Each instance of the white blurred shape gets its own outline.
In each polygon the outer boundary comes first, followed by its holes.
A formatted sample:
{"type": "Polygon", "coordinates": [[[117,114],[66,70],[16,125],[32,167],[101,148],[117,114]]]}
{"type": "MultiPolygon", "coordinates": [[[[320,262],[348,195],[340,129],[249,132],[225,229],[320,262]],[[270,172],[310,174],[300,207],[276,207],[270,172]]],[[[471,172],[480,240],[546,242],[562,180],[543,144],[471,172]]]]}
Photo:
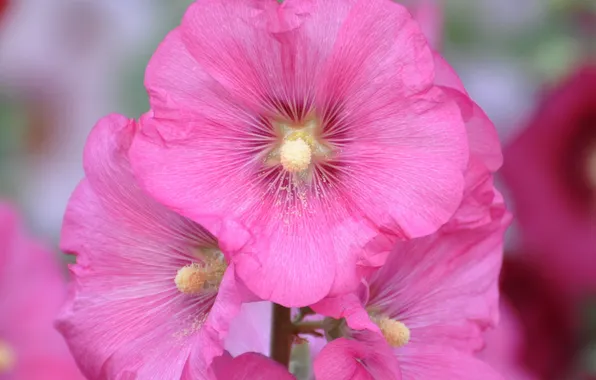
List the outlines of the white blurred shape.
{"type": "Polygon", "coordinates": [[[57,236],[66,204],[71,192],[82,177],[82,153],[87,135],[99,118],[119,109],[119,74],[123,65],[136,55],[155,29],[156,5],[167,5],[153,0],[21,0],[11,3],[0,29],[0,86],[27,99],[34,99],[51,108],[51,119],[44,121],[50,131],[44,150],[38,157],[32,157],[25,173],[21,173],[22,201],[36,229],[45,234],[57,236]]]}

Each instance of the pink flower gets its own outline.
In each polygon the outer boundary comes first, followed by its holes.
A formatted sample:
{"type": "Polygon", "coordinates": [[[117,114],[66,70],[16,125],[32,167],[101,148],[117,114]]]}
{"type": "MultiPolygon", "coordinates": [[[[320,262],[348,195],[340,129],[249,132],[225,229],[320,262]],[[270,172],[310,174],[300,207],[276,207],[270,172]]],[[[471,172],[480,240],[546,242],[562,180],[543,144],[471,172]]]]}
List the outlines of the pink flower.
{"type": "Polygon", "coordinates": [[[53,328],[53,321],[67,295],[67,288],[59,266],[51,252],[32,239],[23,231],[20,219],[10,206],[0,203],[0,380],[44,380],[49,379],[78,380],[83,378],[59,333],[53,328]]]}
{"type": "Polygon", "coordinates": [[[506,150],[506,160],[503,173],[512,195],[525,251],[535,255],[535,259],[551,267],[553,273],[574,293],[596,290],[596,72],[596,66],[586,66],[578,71],[544,98],[527,127],[506,150]]]}
{"type": "Polygon", "coordinates": [[[140,191],[133,177],[126,156],[137,125],[134,121],[118,115],[112,115],[101,120],[90,135],[85,151],[84,164],[87,176],[74,192],[65,216],[61,244],[63,250],[77,255],[77,264],[70,267],[74,278],[73,294],[58,322],[58,328],[64,334],[83,372],[89,379],[118,378],[145,378],[172,379],[187,378],[192,371],[194,379],[208,379],[207,369],[213,358],[223,353],[223,341],[231,320],[238,312],[244,295],[241,285],[236,283],[233,264],[228,265],[227,257],[220,249],[214,237],[195,223],[170,211],[140,191]]]}
{"type": "Polygon", "coordinates": [[[275,1],[205,0],[192,4],[180,26],[168,35],[149,64],[146,77],[153,117],[146,119],[131,149],[131,162],[142,186],[162,203],[206,227],[230,251],[240,276],[258,296],[288,306],[307,305],[331,294],[352,290],[359,284],[361,267],[382,265],[387,252],[377,252],[368,243],[381,232],[406,239],[429,235],[450,219],[462,198],[463,172],[468,161],[467,141],[458,101],[432,83],[435,73],[433,57],[423,34],[404,7],[389,0],[287,0],[280,4],[275,1]]]}
{"type": "MultiPolygon", "coordinates": [[[[319,312],[340,320],[336,330],[341,338],[330,343],[320,355],[318,369],[330,365],[326,358],[341,355],[346,360],[356,360],[368,371],[387,371],[393,375],[385,379],[496,379],[501,378],[485,364],[476,359],[472,354],[483,346],[482,330],[496,324],[498,316],[498,277],[502,256],[503,234],[511,219],[504,209],[501,196],[496,196],[492,207],[486,210],[492,221],[476,228],[454,229],[448,225],[432,236],[397,243],[386,265],[367,278],[360,294],[327,299],[312,307],[319,312]],[[385,351],[392,345],[397,364],[392,364],[384,360],[375,362],[349,352],[357,346],[362,346],[363,335],[368,342],[379,330],[387,342],[377,339],[367,350],[368,357],[375,358],[374,351],[385,351]],[[342,324],[341,318],[345,318],[347,325],[342,324]]],[[[317,379],[348,379],[347,372],[339,372],[333,376],[321,375],[317,379]]]]}
{"type": "Polygon", "coordinates": [[[262,355],[254,353],[246,353],[234,358],[227,354],[215,359],[213,366],[215,375],[217,380],[295,380],[294,376],[291,375],[286,368],[279,364],[262,355]]]}

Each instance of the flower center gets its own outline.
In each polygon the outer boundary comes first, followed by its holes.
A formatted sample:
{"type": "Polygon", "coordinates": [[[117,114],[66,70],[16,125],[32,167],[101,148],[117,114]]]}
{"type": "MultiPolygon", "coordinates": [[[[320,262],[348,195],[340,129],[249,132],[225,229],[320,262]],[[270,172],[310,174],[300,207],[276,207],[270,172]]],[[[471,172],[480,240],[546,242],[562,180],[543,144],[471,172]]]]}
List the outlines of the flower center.
{"type": "Polygon", "coordinates": [[[280,160],[283,168],[292,173],[304,171],[309,167],[312,157],[312,152],[310,146],[301,138],[294,140],[284,140],[280,149],[280,160]]]}
{"type": "Polygon", "coordinates": [[[315,160],[321,160],[328,156],[331,152],[330,146],[323,141],[321,124],[313,115],[305,120],[299,123],[286,122],[280,121],[273,122],[276,133],[279,139],[277,144],[270,152],[266,162],[273,167],[280,164],[287,172],[299,174],[305,172],[315,160]]]}
{"type": "Polygon", "coordinates": [[[396,347],[403,347],[409,342],[410,338],[410,331],[408,327],[403,323],[399,321],[386,317],[382,317],[375,320],[375,322],[381,330],[382,333],[386,340],[391,346],[396,347]]]}
{"type": "Polygon", "coordinates": [[[178,290],[182,293],[192,295],[200,294],[206,291],[217,291],[224,275],[227,265],[223,257],[205,257],[205,261],[198,263],[192,263],[183,267],[178,270],[174,281],[178,290]]]}
{"type": "Polygon", "coordinates": [[[11,370],[14,366],[16,359],[14,351],[10,345],[7,342],[0,340],[0,374],[6,373],[11,370]]]}

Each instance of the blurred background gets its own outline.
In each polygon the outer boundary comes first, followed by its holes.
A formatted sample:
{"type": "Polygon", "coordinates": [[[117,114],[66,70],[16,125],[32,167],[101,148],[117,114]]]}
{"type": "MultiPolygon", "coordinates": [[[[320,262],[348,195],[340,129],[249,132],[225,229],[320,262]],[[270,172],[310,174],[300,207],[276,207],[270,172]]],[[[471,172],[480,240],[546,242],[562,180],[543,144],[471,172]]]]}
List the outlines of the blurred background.
{"type": "MultiPolygon", "coordinates": [[[[495,124],[504,147],[506,165],[497,183],[517,218],[507,238],[507,251],[502,278],[504,329],[490,337],[492,344],[485,356],[513,379],[596,379],[596,139],[596,0],[403,0],[422,24],[431,42],[456,69],[473,99],[483,108],[495,124]]],[[[99,118],[114,111],[136,118],[149,107],[143,84],[144,68],[160,40],[178,23],[190,0],[0,0],[0,198],[13,202],[23,212],[27,228],[57,251],[61,220],[68,197],[83,174],[81,158],[86,136],[99,118]]]]}

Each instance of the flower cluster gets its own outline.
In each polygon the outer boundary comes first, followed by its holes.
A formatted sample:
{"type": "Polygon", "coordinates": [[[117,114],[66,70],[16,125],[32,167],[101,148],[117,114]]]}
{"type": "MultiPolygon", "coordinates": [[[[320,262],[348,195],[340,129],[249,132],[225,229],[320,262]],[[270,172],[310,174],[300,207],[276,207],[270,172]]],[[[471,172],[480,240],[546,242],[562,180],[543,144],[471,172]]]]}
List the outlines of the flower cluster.
{"type": "Polygon", "coordinates": [[[85,178],[72,195],[64,220],[61,249],[77,256],[72,296],[56,322],[84,374],[91,379],[292,379],[287,367],[293,344],[308,338],[328,341],[315,356],[313,368],[316,379],[499,379],[499,375],[474,355],[483,345],[482,333],[498,320],[498,283],[503,239],[510,217],[491,178],[503,161],[493,124],[470,98],[454,71],[430,46],[406,8],[389,0],[201,0],[191,5],[178,28],[169,33],[147,66],[145,83],[149,93],[150,111],[137,120],[114,114],[100,120],[87,140],[84,158],[85,178]],[[247,304],[265,300],[275,304],[271,349],[248,344],[253,335],[233,326],[247,304]],[[291,307],[300,310],[292,322],[291,307]]]}

